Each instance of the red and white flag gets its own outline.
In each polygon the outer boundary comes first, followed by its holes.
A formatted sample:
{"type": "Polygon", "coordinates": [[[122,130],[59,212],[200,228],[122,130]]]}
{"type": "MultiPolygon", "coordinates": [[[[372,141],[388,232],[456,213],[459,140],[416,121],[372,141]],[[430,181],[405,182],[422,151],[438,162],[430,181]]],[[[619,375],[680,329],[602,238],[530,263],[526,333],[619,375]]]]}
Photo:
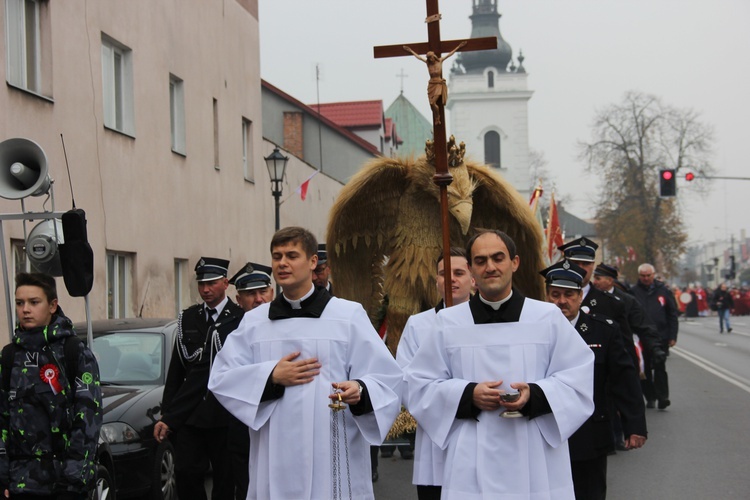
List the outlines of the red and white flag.
{"type": "Polygon", "coordinates": [[[317,176],[318,171],[316,170],[313,174],[306,179],[296,190],[300,195],[302,202],[306,199],[308,188],[311,180],[316,174],[317,176]]]}
{"type": "Polygon", "coordinates": [[[548,246],[547,251],[547,255],[550,263],[558,262],[560,254],[558,248],[564,244],[562,230],[560,226],[558,212],[554,198],[554,194],[553,192],[550,199],[549,218],[547,228],[547,242],[548,246]]]}

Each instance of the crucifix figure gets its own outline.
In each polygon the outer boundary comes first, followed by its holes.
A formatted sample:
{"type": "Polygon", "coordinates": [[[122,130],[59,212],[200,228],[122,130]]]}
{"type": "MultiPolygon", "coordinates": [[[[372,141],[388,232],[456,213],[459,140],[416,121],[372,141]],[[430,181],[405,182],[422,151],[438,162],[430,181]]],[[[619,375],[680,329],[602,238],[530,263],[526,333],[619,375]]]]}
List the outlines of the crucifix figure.
{"type": "MultiPolygon", "coordinates": [[[[430,77],[428,85],[428,95],[433,114],[433,127],[435,162],[435,173],[433,180],[440,190],[442,235],[443,239],[444,271],[446,276],[451,276],[450,261],[450,222],[448,208],[447,186],[452,183],[452,176],[448,170],[446,130],[444,123],[444,109],[447,99],[447,87],[442,75],[442,62],[456,52],[492,49],[497,48],[497,37],[488,37],[465,40],[455,40],[443,41],[440,37],[440,18],[438,0],[426,0],[427,14],[425,22],[428,26],[428,43],[415,43],[374,47],[374,58],[400,57],[410,53],[427,64],[430,77]],[[440,56],[447,51],[447,56],[440,56]],[[419,54],[426,54],[424,58],[419,54]]],[[[450,280],[445,280],[445,306],[452,306],[452,294],[450,290],[450,280]]]]}
{"type": "Polygon", "coordinates": [[[451,56],[458,50],[466,45],[468,41],[463,41],[444,57],[439,57],[432,51],[428,51],[425,57],[420,56],[409,47],[405,46],[402,48],[427,64],[430,79],[428,83],[428,96],[430,105],[433,111],[433,116],[434,124],[441,125],[440,111],[438,101],[443,107],[447,102],[447,94],[448,94],[446,81],[442,75],[442,65],[443,61],[451,56]]]}

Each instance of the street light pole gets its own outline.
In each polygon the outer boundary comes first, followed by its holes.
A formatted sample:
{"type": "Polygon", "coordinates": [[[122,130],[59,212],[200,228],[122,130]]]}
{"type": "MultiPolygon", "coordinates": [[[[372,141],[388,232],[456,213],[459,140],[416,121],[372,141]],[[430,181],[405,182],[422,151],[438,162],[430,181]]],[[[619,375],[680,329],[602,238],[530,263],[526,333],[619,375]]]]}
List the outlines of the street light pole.
{"type": "Polygon", "coordinates": [[[280,198],[282,194],[282,183],[284,176],[287,163],[289,158],[280,153],[279,147],[275,147],[270,156],[264,158],[269,174],[270,179],[272,183],[272,194],[275,200],[275,231],[280,230],[280,198]]]}
{"type": "MultiPolygon", "coordinates": [[[[289,158],[280,153],[279,147],[275,147],[273,151],[269,156],[264,158],[272,185],[272,192],[275,202],[275,231],[280,230],[280,209],[282,190],[282,184],[287,163],[289,158]]],[[[280,294],[280,287],[276,283],[276,295],[280,294]]]]}

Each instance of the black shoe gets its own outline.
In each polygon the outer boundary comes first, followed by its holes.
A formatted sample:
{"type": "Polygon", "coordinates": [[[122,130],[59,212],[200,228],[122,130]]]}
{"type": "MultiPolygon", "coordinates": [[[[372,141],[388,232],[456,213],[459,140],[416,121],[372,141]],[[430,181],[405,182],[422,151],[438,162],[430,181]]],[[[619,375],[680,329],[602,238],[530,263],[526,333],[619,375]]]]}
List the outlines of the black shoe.
{"type": "Polygon", "coordinates": [[[373,471],[372,474],[372,481],[373,483],[378,481],[379,476],[378,471],[373,471]]]}
{"type": "Polygon", "coordinates": [[[414,456],[413,452],[410,450],[406,450],[404,451],[400,451],[401,457],[403,459],[408,460],[412,460],[414,456]]]}
{"type": "Polygon", "coordinates": [[[670,400],[666,399],[664,400],[659,400],[658,405],[658,409],[661,410],[665,410],[671,404],[670,400]]]}
{"type": "Polygon", "coordinates": [[[655,400],[647,400],[646,407],[646,408],[651,409],[655,408],[655,400]]]}
{"type": "Polygon", "coordinates": [[[727,333],[731,333],[732,332],[732,328],[727,328],[727,333]]]}
{"type": "Polygon", "coordinates": [[[392,457],[394,452],[392,448],[381,448],[380,455],[383,458],[390,458],[392,457]]]}

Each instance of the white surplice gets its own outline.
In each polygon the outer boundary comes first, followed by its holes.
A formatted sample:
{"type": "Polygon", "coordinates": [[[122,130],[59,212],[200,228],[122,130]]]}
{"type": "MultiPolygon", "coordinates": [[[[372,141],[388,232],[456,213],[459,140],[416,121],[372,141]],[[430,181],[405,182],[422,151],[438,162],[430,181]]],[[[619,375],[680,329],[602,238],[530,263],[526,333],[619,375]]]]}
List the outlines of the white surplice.
{"type": "Polygon", "coordinates": [[[348,454],[352,499],[373,499],[370,464],[370,446],[382,443],[400,410],[402,371],[372,326],[364,310],[359,304],[334,297],[327,304],[320,318],[295,318],[268,320],[269,303],[246,313],[239,327],[230,335],[214,361],[208,387],[228,410],[250,428],[249,489],[247,499],[328,500],[332,499],[332,449],[331,410],[328,406],[332,382],[360,379],[367,388],[374,412],[354,417],[348,408],[342,412],[346,420],[346,447],[344,437],[344,425],[339,418],[339,449],[342,498],[349,498],[346,464],[348,454]],[[321,363],[320,373],[311,383],[286,387],[282,398],[260,402],[268,377],[282,357],[296,351],[302,352],[298,360],[314,357],[321,363]]]}
{"type": "Polygon", "coordinates": [[[415,357],[405,370],[409,410],[437,445],[447,450],[443,481],[442,498],[461,500],[517,499],[554,500],[574,499],[567,440],[593,412],[593,353],[555,305],[525,298],[519,322],[475,325],[468,302],[438,312],[435,333],[423,337],[415,357]],[[455,419],[459,402],[468,383],[504,380],[501,389],[509,389],[512,382],[535,383],[543,390],[552,412],[530,420],[526,417],[511,419],[498,417],[502,410],[480,413],[476,419],[455,419]]]}
{"type": "MultiPolygon", "coordinates": [[[[434,443],[431,440],[418,422],[415,439],[415,451],[412,483],[416,485],[432,485],[437,486],[442,485],[443,470],[446,452],[434,443]]],[[[396,362],[405,370],[414,357],[424,336],[432,335],[435,331],[437,314],[434,308],[410,317],[405,326],[397,350],[396,362]]],[[[404,404],[408,407],[408,401],[406,391],[404,390],[404,404]]]]}

